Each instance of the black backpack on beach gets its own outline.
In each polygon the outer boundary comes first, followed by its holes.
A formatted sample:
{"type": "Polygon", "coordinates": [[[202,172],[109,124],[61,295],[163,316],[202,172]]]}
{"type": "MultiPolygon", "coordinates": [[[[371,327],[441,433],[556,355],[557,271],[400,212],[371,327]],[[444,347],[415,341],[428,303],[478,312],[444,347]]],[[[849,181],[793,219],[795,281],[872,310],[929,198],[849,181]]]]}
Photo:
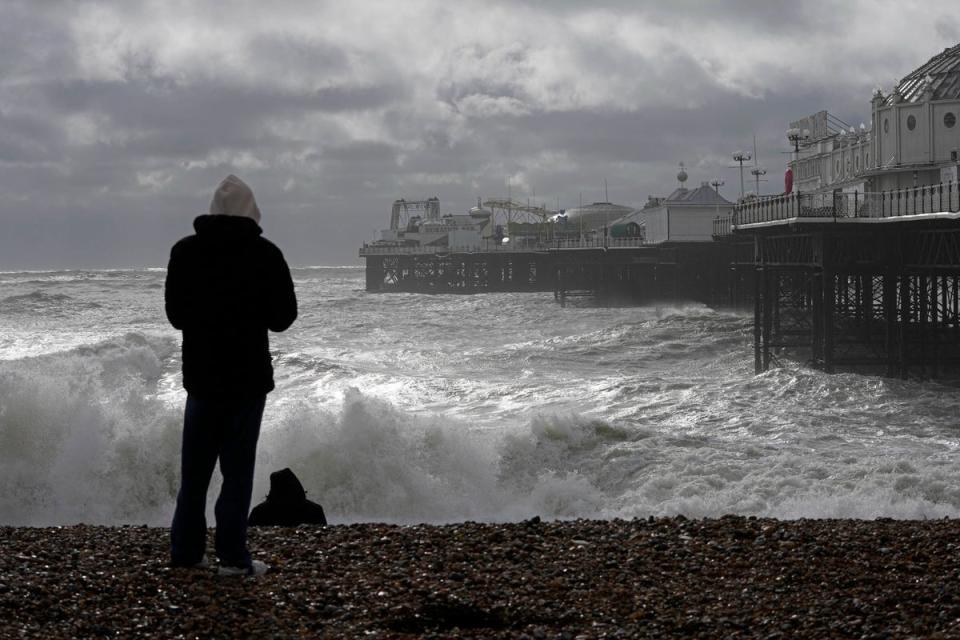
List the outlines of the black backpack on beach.
{"type": "Polygon", "coordinates": [[[289,467],[270,474],[270,491],[265,501],[255,507],[251,512],[248,519],[248,526],[296,526],[302,524],[327,525],[327,523],[322,506],[307,499],[305,489],[289,467]]]}

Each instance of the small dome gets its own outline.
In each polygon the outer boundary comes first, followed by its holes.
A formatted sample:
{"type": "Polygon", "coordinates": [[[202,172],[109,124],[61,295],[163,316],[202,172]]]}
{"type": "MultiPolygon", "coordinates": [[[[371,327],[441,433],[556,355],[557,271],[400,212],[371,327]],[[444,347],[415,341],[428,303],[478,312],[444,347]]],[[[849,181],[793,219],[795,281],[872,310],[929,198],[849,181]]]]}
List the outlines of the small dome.
{"type": "Polygon", "coordinates": [[[591,204],[566,210],[567,224],[569,228],[580,228],[584,231],[596,230],[604,227],[634,211],[632,208],[607,202],[597,202],[591,204]]]}
{"type": "Polygon", "coordinates": [[[688,178],[688,175],[685,169],[684,165],[681,161],[679,171],[677,175],[677,180],[681,183],[681,187],[685,183],[688,178]]]}
{"type": "Polygon", "coordinates": [[[482,206],[474,206],[469,209],[468,214],[473,217],[490,217],[494,214],[491,210],[483,208],[482,206]]]}

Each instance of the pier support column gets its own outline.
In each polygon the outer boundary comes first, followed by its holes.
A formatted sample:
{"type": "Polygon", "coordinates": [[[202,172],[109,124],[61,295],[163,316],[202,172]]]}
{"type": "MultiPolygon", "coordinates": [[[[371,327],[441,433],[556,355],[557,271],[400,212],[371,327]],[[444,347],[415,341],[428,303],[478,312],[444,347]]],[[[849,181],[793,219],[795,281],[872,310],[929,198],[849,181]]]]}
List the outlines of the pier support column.
{"type": "Polygon", "coordinates": [[[909,327],[911,319],[911,285],[909,276],[905,275],[900,277],[900,315],[898,349],[898,375],[902,378],[906,379],[908,370],[908,349],[909,327]]]}
{"type": "Polygon", "coordinates": [[[381,291],[384,281],[384,271],[383,267],[384,259],[380,257],[366,256],[365,280],[366,290],[369,292],[381,291]]]}
{"type": "Polygon", "coordinates": [[[874,322],[874,304],[873,277],[871,273],[858,275],[858,282],[862,283],[860,289],[863,302],[863,313],[861,321],[861,340],[868,342],[870,341],[872,329],[874,322]]]}
{"type": "Polygon", "coordinates": [[[834,369],[833,361],[834,341],[834,321],[836,297],[836,273],[825,269],[822,276],[823,284],[823,319],[822,323],[823,329],[823,365],[826,372],[833,373],[834,369]]]}
{"type": "Polygon", "coordinates": [[[814,271],[810,278],[810,309],[811,331],[810,339],[811,359],[815,366],[820,366],[824,361],[824,316],[823,312],[824,302],[824,277],[822,272],[814,271]]]}
{"type": "Polygon", "coordinates": [[[779,275],[776,271],[767,271],[766,268],[764,272],[763,311],[762,350],[762,367],[764,371],[769,370],[771,355],[771,345],[773,326],[773,317],[778,301],[776,300],[777,282],[779,275]]]}
{"type": "Polygon", "coordinates": [[[928,300],[929,290],[927,284],[927,278],[926,274],[921,274],[917,276],[917,284],[916,291],[918,311],[918,331],[920,370],[921,377],[927,375],[928,369],[927,347],[928,337],[927,333],[933,323],[929,323],[929,309],[928,300]]]}
{"type": "Polygon", "coordinates": [[[754,341],[755,373],[760,373],[764,371],[762,355],[762,313],[764,302],[762,294],[765,277],[765,269],[759,268],[755,271],[754,284],[754,341]]]}
{"type": "Polygon", "coordinates": [[[891,270],[883,275],[883,305],[885,324],[885,351],[887,362],[887,377],[900,376],[898,340],[898,327],[897,322],[898,318],[897,299],[897,276],[891,270]]]}

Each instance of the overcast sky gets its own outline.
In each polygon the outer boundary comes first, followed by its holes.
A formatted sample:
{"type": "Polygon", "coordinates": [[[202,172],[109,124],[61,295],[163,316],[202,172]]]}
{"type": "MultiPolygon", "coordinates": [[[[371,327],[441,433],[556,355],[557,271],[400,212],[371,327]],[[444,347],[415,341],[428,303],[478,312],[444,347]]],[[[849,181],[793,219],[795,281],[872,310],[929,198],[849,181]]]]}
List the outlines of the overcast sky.
{"type": "Polygon", "coordinates": [[[225,174],[235,173],[252,185],[263,212],[262,227],[295,265],[360,264],[356,249],[387,223],[392,200],[440,197],[443,212],[463,212],[479,198],[506,197],[508,180],[513,197],[562,208],[602,199],[605,178],[612,202],[639,207],[649,195],[667,195],[676,185],[677,164],[683,160],[693,185],[719,177],[728,198],[739,194],[739,179],[729,154],[757,143],[760,163],[770,171],[762,192],[780,191],[789,147],[784,133],[789,121],[825,108],[851,124],[869,123],[869,95],[875,86],[884,89],[946,47],[960,43],[960,15],[952,3],[920,1],[730,1],[612,2],[459,0],[319,1],[110,1],[0,0],[0,269],[165,266],[171,242],[191,232],[192,219],[208,207],[211,191],[225,174]]]}

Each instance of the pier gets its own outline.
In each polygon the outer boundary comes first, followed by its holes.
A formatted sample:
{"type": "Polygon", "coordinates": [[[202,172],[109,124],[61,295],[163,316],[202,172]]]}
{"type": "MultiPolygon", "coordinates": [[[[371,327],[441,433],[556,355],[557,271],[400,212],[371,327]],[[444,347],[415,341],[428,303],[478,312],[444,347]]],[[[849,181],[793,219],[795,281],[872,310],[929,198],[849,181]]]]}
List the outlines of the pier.
{"type": "Polygon", "coordinates": [[[836,194],[826,199],[797,193],[739,205],[728,219],[718,220],[719,236],[751,238],[754,250],[754,355],[756,372],[766,371],[780,356],[801,360],[826,371],[855,370],[901,377],[935,377],[954,374],[960,369],[960,190],[955,182],[880,193],[836,194]]]}
{"type": "Polygon", "coordinates": [[[423,292],[552,291],[561,306],[573,297],[586,296],[605,304],[696,301],[718,307],[753,308],[753,352],[756,372],[765,372],[780,359],[798,360],[828,372],[854,370],[900,377],[954,377],[960,370],[960,131],[960,44],[944,50],[894,84],[889,92],[879,87],[870,95],[870,115],[857,127],[824,109],[790,122],[785,136],[793,147],[780,195],[761,196],[760,176],[767,174],[753,153],[756,190],[745,193],[744,164],[752,155],[738,151],[731,156],[740,168],[740,197],[736,204],[720,196],[720,178],[688,189],[688,175],[682,161],[676,176],[678,186],[666,197],[651,196],[637,209],[604,201],[562,210],[520,203],[508,198],[479,202],[464,215],[440,214],[437,196],[421,201],[396,200],[389,227],[359,253],[367,260],[366,290],[423,292]]]}
{"type": "Polygon", "coordinates": [[[373,292],[470,293],[502,291],[551,291],[562,305],[571,297],[589,296],[604,302],[622,302],[695,301],[723,305],[732,299],[731,267],[737,242],[670,243],[648,244],[637,238],[580,241],[562,241],[519,248],[462,249],[441,247],[386,248],[367,245],[359,251],[366,260],[366,290],[373,292]]]}
{"type": "Polygon", "coordinates": [[[828,197],[798,193],[740,203],[731,214],[714,220],[713,242],[647,244],[643,238],[599,239],[483,248],[363,246],[359,254],[366,259],[366,290],[373,292],[469,293],[513,291],[552,291],[561,305],[573,297],[588,296],[605,303],[637,303],[695,301],[718,307],[754,307],[754,368],[761,373],[785,357],[828,371],[852,370],[898,377],[939,377],[960,372],[960,188],[951,183],[879,193],[839,193],[828,197]]]}

